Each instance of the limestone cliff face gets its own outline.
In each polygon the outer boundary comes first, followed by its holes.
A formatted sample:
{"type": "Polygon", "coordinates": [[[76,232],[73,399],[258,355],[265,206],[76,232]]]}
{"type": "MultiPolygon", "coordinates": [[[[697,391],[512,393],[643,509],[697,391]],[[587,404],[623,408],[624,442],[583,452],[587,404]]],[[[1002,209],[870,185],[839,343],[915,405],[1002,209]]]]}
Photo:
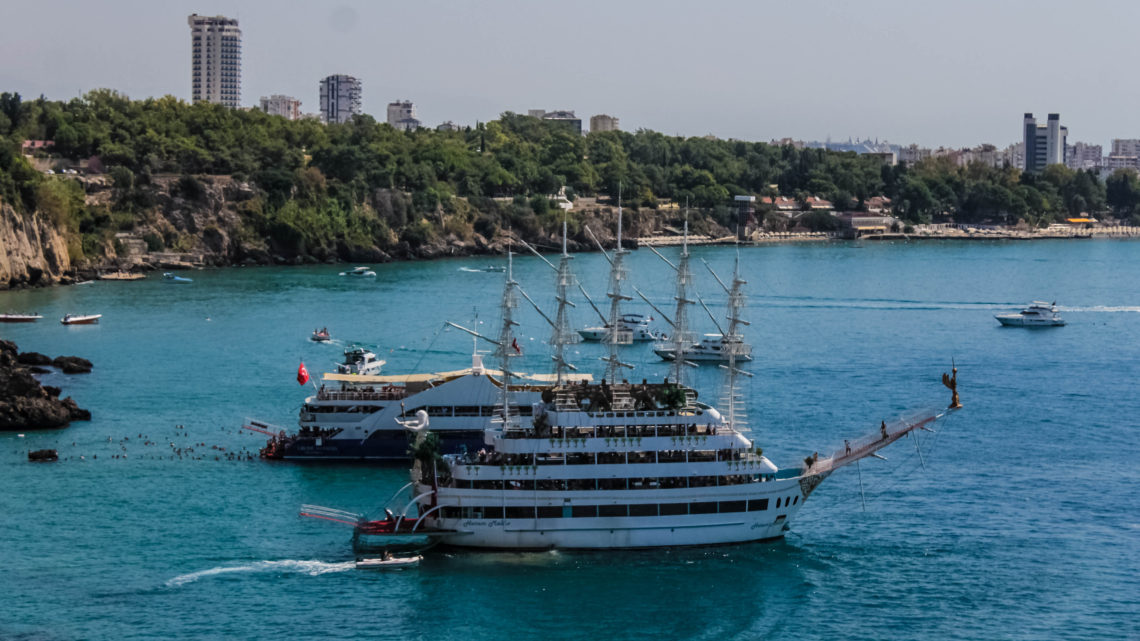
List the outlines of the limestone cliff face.
{"type": "Polygon", "coordinates": [[[24,286],[51,285],[59,282],[60,278],[72,268],[63,232],[38,213],[22,214],[6,203],[0,201],[0,289],[24,286]]]}

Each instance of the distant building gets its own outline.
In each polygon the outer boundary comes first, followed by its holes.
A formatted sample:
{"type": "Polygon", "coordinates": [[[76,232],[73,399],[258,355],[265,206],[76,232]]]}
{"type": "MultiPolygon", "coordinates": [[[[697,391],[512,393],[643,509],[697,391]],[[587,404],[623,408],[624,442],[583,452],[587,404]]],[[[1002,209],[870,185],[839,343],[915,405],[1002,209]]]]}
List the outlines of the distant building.
{"type": "Polygon", "coordinates": [[[1115,156],[1140,156],[1140,139],[1113,139],[1112,142],[1110,155],[1115,156]]]}
{"type": "Polygon", "coordinates": [[[799,205],[794,199],[782,196],[767,196],[762,199],[762,203],[772,206],[776,211],[794,211],[799,210],[799,205]]]}
{"type": "Polygon", "coordinates": [[[327,123],[344,123],[350,121],[354,116],[362,113],[362,86],[359,79],[348,75],[339,74],[329,76],[320,81],[320,111],[321,119],[327,123]]]}
{"type": "Polygon", "coordinates": [[[895,166],[898,160],[896,152],[888,149],[888,150],[868,152],[864,154],[866,156],[879,158],[884,165],[895,166]]]}
{"type": "Polygon", "coordinates": [[[1047,125],[1038,125],[1032,113],[1024,113],[1023,126],[1025,157],[1024,169],[1029,172],[1037,172],[1042,170],[1048,165],[1065,163],[1067,128],[1060,126],[1059,114],[1054,113],[1048,114],[1047,125]]]}
{"type": "Polygon", "coordinates": [[[1102,163],[1103,153],[1101,145],[1092,145],[1081,142],[1077,142],[1073,145],[1068,147],[1066,153],[1066,164],[1069,168],[1078,170],[1087,169],[1095,169],[1100,167],[1102,163]]]}
{"type": "Polygon", "coordinates": [[[300,112],[301,101],[290,96],[277,94],[260,98],[260,109],[268,114],[282,116],[289,120],[297,120],[301,118],[301,110],[300,112]]]}
{"type": "Polygon", "coordinates": [[[773,139],[767,144],[774,146],[790,146],[796,149],[803,149],[805,145],[804,141],[795,139],[788,137],[780,139],[773,139]]]}
{"type": "Polygon", "coordinates": [[[192,49],[192,101],[216,103],[231,107],[240,107],[241,95],[241,32],[237,20],[218,15],[210,17],[193,14],[188,17],[188,23],[191,29],[192,49]]]}
{"type": "Polygon", "coordinates": [[[446,121],[436,127],[436,131],[452,131],[452,132],[460,130],[460,126],[451,121],[446,121]]]}
{"type": "Polygon", "coordinates": [[[1020,142],[1009,146],[1001,152],[1002,156],[1003,164],[1011,167],[1024,168],[1024,142],[1020,142]]]}
{"type": "Polygon", "coordinates": [[[971,164],[980,164],[992,167],[1002,167],[1005,163],[1005,157],[1004,153],[991,144],[983,144],[973,148],[962,150],[958,158],[958,164],[961,166],[967,166],[971,164]]]}
{"type": "Polygon", "coordinates": [[[867,213],[872,214],[877,214],[888,213],[891,208],[891,199],[883,196],[874,196],[865,200],[864,205],[867,213]]]}
{"type": "Polygon", "coordinates": [[[594,132],[615,131],[619,131],[619,119],[605,114],[599,114],[590,117],[590,131],[594,132]]]}
{"type": "Polygon", "coordinates": [[[388,104],[387,109],[387,123],[395,129],[403,131],[413,131],[421,127],[422,123],[416,118],[415,107],[413,102],[409,101],[397,101],[388,104]]]}
{"type": "Polygon", "coordinates": [[[1102,167],[1107,170],[1126,169],[1140,169],[1140,157],[1133,155],[1117,155],[1113,154],[1102,159],[1102,167]]]}
{"type": "Polygon", "coordinates": [[[897,153],[899,162],[906,162],[909,166],[922,161],[931,158],[932,150],[928,148],[921,148],[914,144],[904,147],[900,147],[897,153]]]}
{"type": "Polygon", "coordinates": [[[534,117],[549,121],[554,121],[565,124],[571,131],[579,135],[582,133],[582,122],[580,118],[576,117],[574,111],[561,110],[548,112],[540,109],[532,109],[528,111],[528,116],[534,117]]]}

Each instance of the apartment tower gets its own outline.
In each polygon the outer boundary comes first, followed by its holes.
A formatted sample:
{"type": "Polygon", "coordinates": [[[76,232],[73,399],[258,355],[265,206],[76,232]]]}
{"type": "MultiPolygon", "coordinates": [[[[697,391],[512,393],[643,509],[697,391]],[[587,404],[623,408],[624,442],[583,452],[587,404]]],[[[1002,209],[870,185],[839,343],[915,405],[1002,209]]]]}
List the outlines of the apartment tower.
{"type": "Polygon", "coordinates": [[[188,18],[192,39],[192,101],[216,103],[235,108],[240,106],[241,98],[241,32],[237,20],[221,16],[201,16],[193,13],[188,18]]]}
{"type": "Polygon", "coordinates": [[[359,79],[348,75],[339,74],[329,76],[320,81],[320,115],[322,120],[327,123],[344,123],[350,121],[352,117],[362,113],[362,86],[359,79]]]}

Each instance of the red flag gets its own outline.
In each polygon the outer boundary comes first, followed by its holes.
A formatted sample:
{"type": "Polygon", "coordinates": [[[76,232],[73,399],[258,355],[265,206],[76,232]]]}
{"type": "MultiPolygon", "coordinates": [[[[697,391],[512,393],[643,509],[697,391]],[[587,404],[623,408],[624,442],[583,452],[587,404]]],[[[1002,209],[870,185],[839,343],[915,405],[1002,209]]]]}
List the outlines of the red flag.
{"type": "Polygon", "coordinates": [[[512,338],[512,348],[519,354],[521,354],[521,349],[519,346],[517,342],[517,338],[512,338]]]}
{"type": "Polygon", "coordinates": [[[297,374],[297,380],[300,385],[304,385],[306,383],[311,379],[303,362],[301,362],[297,374]]]}

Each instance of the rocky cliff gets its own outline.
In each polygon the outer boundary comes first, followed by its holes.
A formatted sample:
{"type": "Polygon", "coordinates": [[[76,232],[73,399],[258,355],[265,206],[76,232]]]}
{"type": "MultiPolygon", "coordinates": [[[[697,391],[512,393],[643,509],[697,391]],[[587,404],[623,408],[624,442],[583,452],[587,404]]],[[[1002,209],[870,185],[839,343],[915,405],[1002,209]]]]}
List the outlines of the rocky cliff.
{"type": "MultiPolygon", "coordinates": [[[[20,354],[15,344],[8,341],[0,341],[0,431],[63,427],[75,420],[91,420],[90,412],[78,407],[75,401],[69,397],[60,400],[60,388],[41,385],[32,374],[37,365],[27,365],[33,363],[46,364],[43,356],[35,353],[20,354]]],[[[66,372],[90,372],[90,362],[74,357],[58,357],[57,364],[66,372]],[[76,365],[86,365],[76,369],[76,365]]]]}
{"type": "Polygon", "coordinates": [[[25,286],[49,285],[57,283],[72,267],[63,231],[58,228],[39,213],[22,214],[6,203],[0,201],[0,283],[0,289],[25,286]]]}

